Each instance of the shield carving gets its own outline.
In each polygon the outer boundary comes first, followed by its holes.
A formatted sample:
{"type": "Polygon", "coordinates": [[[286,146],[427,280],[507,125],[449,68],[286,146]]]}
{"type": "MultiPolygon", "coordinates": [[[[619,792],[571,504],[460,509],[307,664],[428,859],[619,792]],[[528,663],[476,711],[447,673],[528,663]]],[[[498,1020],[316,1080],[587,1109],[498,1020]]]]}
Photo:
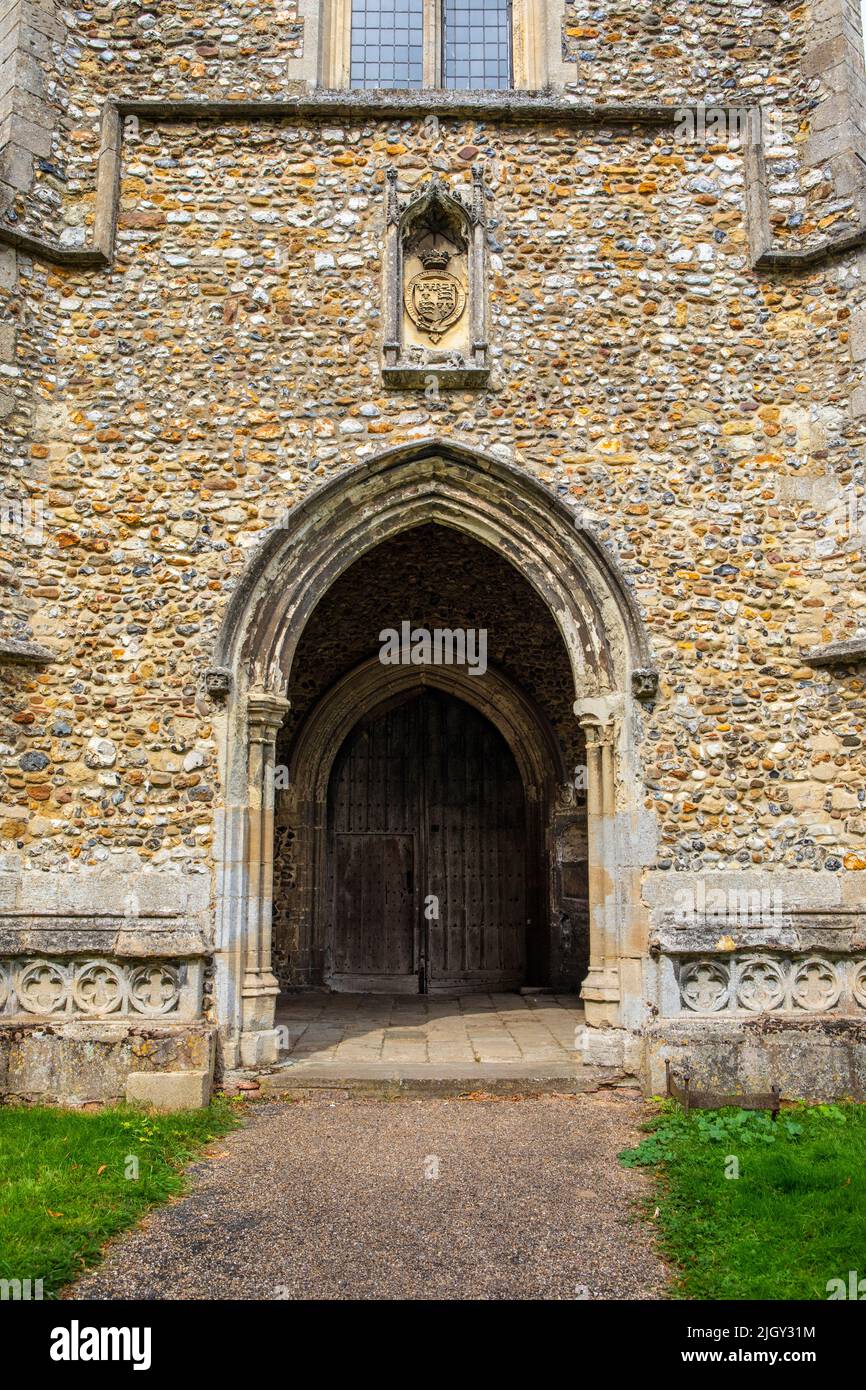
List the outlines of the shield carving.
{"type": "Polygon", "coordinates": [[[406,310],[414,324],[434,342],[438,342],[442,335],[459,320],[465,308],[466,293],[458,278],[443,270],[424,270],[413,278],[407,286],[405,296],[406,310]]]}

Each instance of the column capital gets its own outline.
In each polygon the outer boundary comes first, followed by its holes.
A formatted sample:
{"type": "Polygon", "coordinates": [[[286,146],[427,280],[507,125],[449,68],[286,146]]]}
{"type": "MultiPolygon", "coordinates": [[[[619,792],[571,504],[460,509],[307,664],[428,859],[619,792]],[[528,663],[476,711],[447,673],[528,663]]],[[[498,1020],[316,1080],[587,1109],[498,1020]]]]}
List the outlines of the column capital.
{"type": "Polygon", "coordinates": [[[251,737],[262,737],[274,739],[284,718],[290,707],[290,700],[276,693],[263,690],[254,690],[249,693],[247,701],[247,719],[251,737]]]}
{"type": "Polygon", "coordinates": [[[587,698],[576,700],[573,707],[580,726],[584,734],[587,748],[599,748],[612,747],[615,742],[618,725],[622,712],[622,698],[618,693],[613,695],[587,698]]]}
{"type": "Polygon", "coordinates": [[[586,748],[606,748],[613,747],[615,741],[616,725],[613,720],[606,724],[601,724],[592,720],[584,720],[579,724],[584,734],[586,748]]]}

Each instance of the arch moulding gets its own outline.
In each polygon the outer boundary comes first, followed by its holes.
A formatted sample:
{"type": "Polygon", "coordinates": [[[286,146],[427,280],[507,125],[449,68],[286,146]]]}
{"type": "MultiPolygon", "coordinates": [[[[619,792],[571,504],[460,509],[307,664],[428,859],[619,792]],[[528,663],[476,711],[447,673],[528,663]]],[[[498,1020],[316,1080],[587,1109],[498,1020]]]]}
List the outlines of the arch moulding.
{"type": "Polygon", "coordinates": [[[217,839],[216,927],[217,997],[227,1065],[253,1065],[275,1059],[274,1005],[278,987],[271,968],[271,938],[275,748],[297,645],[313,610],[337,578],[364,553],[401,532],[429,522],[450,527],[497,551],[513,564],[544,600],[562,636],[574,682],[575,712],[587,735],[590,879],[590,970],[583,990],[588,1024],[621,1026],[621,945],[635,936],[627,917],[637,902],[634,869],[620,869],[623,813],[637,812],[634,745],[635,693],[644,698],[656,688],[646,637],[637,606],[612,557],[569,505],[526,471],[463,444],[434,437],[388,450],[345,471],[293,507],[256,550],[232,597],[216,645],[208,686],[227,695],[222,758],[223,804],[217,839]]]}

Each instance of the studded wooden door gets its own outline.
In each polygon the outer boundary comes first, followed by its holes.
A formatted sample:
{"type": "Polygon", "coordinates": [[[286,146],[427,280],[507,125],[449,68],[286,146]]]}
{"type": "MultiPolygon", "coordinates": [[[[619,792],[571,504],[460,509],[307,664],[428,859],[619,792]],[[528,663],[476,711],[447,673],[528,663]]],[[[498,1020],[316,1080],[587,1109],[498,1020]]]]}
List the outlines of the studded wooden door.
{"type": "Polygon", "coordinates": [[[526,820],[523,788],[512,754],[498,732],[485,718],[462,702],[437,692],[427,692],[356,726],[338,755],[332,775],[329,800],[330,958],[328,981],[333,989],[380,992],[499,990],[517,987],[524,980],[526,923],[526,820]]]}

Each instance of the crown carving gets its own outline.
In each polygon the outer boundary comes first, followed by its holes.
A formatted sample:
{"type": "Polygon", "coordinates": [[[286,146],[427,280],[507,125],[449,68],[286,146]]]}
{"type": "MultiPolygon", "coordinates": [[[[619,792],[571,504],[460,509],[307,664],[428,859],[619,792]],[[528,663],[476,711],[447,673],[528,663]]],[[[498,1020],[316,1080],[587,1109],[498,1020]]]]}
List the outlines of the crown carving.
{"type": "Polygon", "coordinates": [[[428,270],[433,269],[445,270],[451,258],[450,254],[442,247],[431,247],[420,250],[418,254],[424,268],[428,270]]]}

